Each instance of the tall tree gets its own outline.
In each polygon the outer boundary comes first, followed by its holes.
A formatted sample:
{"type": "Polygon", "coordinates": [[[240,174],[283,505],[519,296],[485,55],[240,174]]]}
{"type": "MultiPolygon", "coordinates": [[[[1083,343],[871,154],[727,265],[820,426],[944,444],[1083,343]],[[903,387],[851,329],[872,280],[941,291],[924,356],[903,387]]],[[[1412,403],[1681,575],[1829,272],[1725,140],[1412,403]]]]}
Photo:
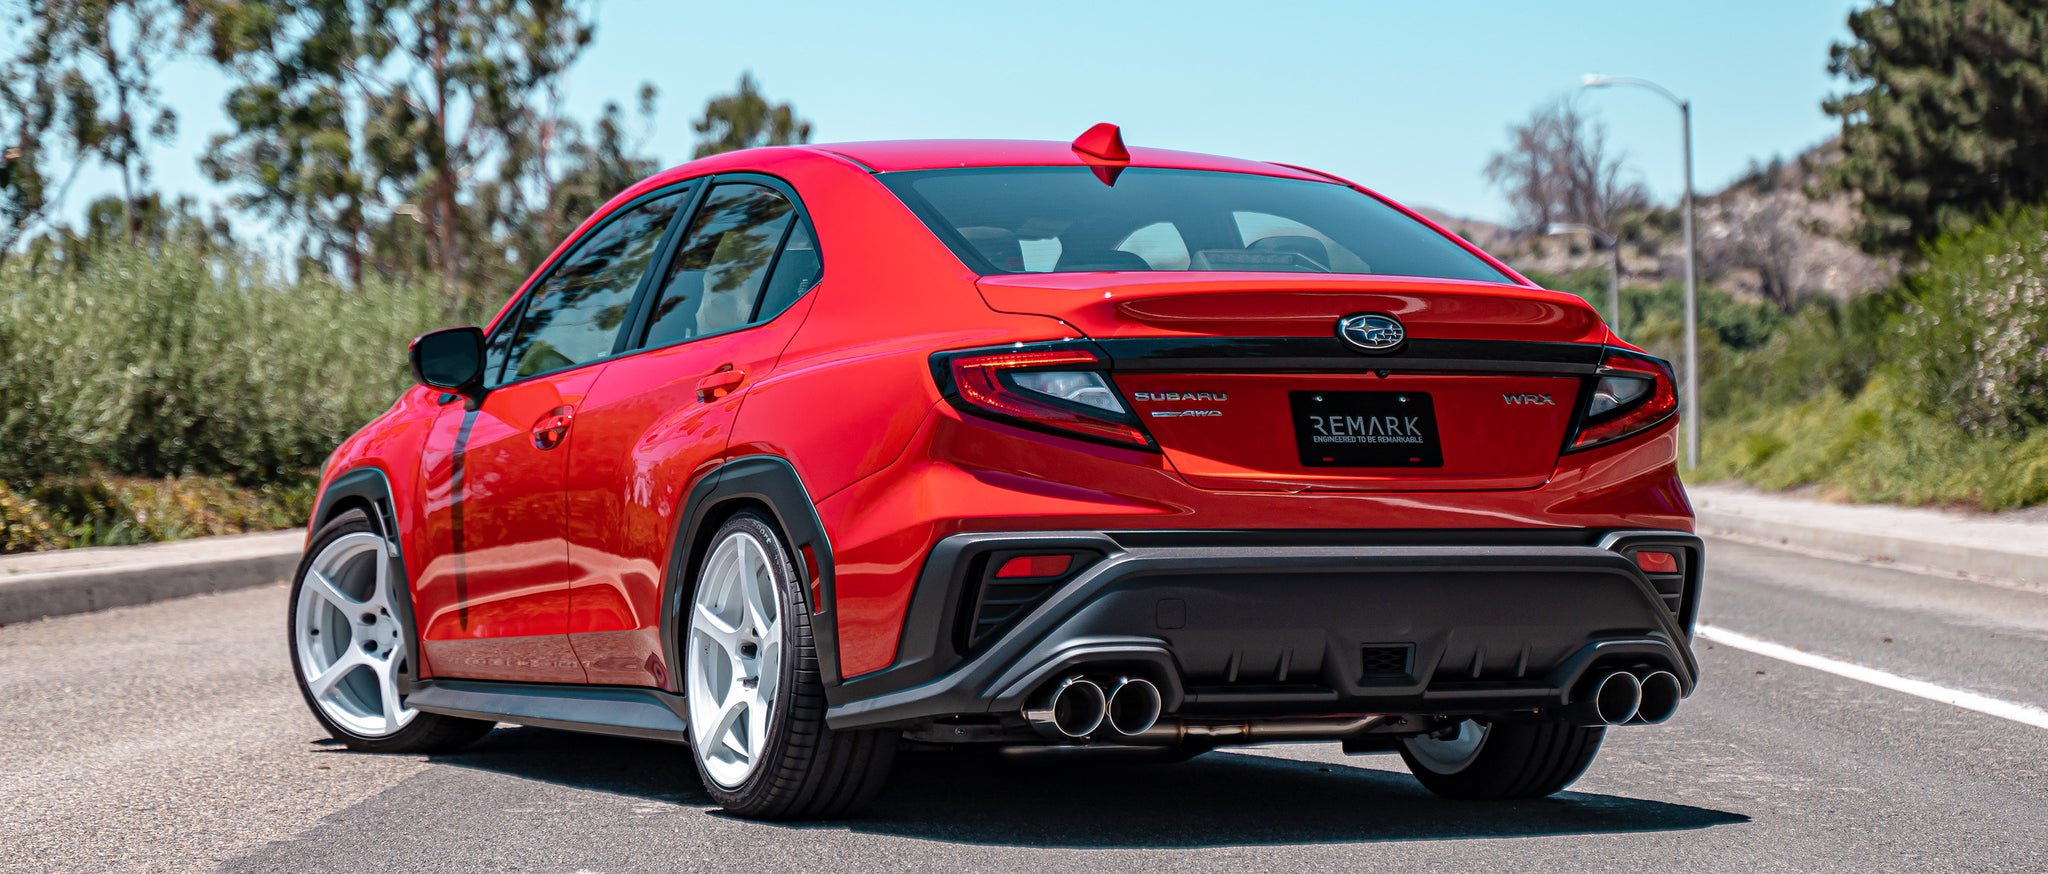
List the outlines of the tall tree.
{"type": "Polygon", "coordinates": [[[124,233],[132,240],[141,225],[138,213],[151,199],[148,142],[165,140],[175,131],[176,115],[163,105],[153,77],[157,64],[177,49],[179,32],[172,0],[25,0],[7,5],[8,33],[18,39],[13,55],[0,59],[0,259],[53,216],[70,184],[87,167],[97,164],[114,169],[121,178],[124,233]]]}
{"type": "Polygon", "coordinates": [[[243,183],[242,204],[293,218],[324,241],[324,254],[341,258],[355,282],[373,254],[379,267],[409,272],[415,266],[437,276],[452,302],[474,287],[475,265],[495,247],[474,196],[495,180],[491,171],[521,173],[536,155],[542,168],[559,120],[559,81],[592,40],[593,26],[578,0],[189,0],[207,31],[214,58],[241,80],[227,103],[237,130],[216,139],[206,164],[217,180],[243,183]]]}
{"type": "Polygon", "coordinates": [[[1490,182],[1504,190],[1520,224],[1538,229],[1552,222],[1577,222],[1612,231],[1621,210],[1642,205],[1647,198],[1640,184],[1623,180],[1623,156],[1607,152],[1605,126],[1583,114],[1571,100],[1561,99],[1536,109],[1526,122],[1509,127],[1510,146],[1492,155],[1484,171],[1490,182]]]}
{"type": "Polygon", "coordinates": [[[1828,184],[1860,193],[1863,222],[1859,240],[1869,251],[1913,253],[1925,242],[2016,204],[2032,204],[2048,196],[2048,4],[2037,0],[1880,0],[1847,17],[1853,40],[1832,47],[1829,69],[1849,82],[1851,91],[1822,104],[1827,113],[1842,120],[1844,158],[1831,172],[1828,184]]]}
{"type": "Polygon", "coordinates": [[[376,169],[365,155],[366,128],[383,122],[384,93],[373,72],[394,49],[388,31],[389,6],[375,0],[197,0],[188,7],[193,26],[204,33],[208,54],[237,80],[223,105],[233,130],[215,136],[200,164],[216,183],[241,183],[231,201],[234,206],[298,226],[306,253],[319,260],[338,259],[351,282],[361,283],[369,212],[379,205],[376,169]]]}
{"type": "Polygon", "coordinates": [[[703,117],[692,124],[699,138],[693,156],[699,158],[728,151],[761,146],[809,143],[812,127],[809,121],[799,118],[791,103],[771,104],[761,93],[758,84],[750,72],[743,72],[733,94],[716,96],[707,103],[703,117]]]}

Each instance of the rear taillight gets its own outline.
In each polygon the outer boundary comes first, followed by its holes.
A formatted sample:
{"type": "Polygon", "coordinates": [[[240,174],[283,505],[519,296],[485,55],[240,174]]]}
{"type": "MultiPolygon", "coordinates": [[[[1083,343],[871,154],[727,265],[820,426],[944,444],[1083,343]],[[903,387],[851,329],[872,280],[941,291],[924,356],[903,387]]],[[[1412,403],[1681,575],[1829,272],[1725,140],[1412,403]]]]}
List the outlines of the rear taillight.
{"type": "Polygon", "coordinates": [[[933,357],[933,370],[941,391],[956,408],[968,413],[1042,431],[1119,446],[1157,451],[1156,446],[1106,377],[1107,358],[1085,346],[1067,342],[943,353],[933,357]]]}
{"type": "Polygon", "coordinates": [[[1671,367],[1660,359],[1618,349],[1609,349],[1595,381],[1578,429],[1566,452],[1582,450],[1621,439],[1659,425],[1676,414],[1679,405],[1671,367]]]}

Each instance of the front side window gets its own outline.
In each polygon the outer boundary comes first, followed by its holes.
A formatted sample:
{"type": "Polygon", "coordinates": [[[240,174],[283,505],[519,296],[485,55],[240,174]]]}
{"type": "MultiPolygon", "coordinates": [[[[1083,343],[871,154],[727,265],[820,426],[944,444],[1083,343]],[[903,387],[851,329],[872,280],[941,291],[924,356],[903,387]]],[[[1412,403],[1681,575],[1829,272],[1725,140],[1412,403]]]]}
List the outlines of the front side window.
{"type": "Polygon", "coordinates": [[[1226,172],[1129,167],[1107,184],[1088,167],[960,168],[885,173],[878,176],[970,267],[984,274],[1113,271],[1242,271],[1396,275],[1498,282],[1513,281],[1455,241],[1372,196],[1333,182],[1226,172]]]}
{"type": "Polygon", "coordinates": [[[819,262],[809,231],[788,199],[769,187],[751,183],[721,183],[712,189],[690,226],[655,297],[644,346],[652,348],[736,329],[787,307],[815,281],[819,262]]]}
{"type": "Polygon", "coordinates": [[[498,359],[498,382],[508,382],[579,365],[609,355],[629,313],[637,287],[655,255],[667,225],[688,194],[687,190],[672,191],[635,205],[586,236],[545,278],[534,286],[518,316],[516,328],[493,338],[493,358],[498,359]]]}

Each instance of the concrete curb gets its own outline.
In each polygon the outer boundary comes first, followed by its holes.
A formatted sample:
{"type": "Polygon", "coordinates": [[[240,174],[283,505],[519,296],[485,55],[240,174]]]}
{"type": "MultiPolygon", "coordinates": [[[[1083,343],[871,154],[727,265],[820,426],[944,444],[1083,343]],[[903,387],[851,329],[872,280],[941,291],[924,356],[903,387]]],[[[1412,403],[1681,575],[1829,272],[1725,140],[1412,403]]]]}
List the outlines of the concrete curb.
{"type": "Polygon", "coordinates": [[[21,560],[0,573],[0,625],[147,603],[166,599],[266,585],[288,579],[294,572],[304,544],[304,531],[295,530],[266,534],[197,539],[170,544],[63,551],[82,554],[76,557],[51,553],[6,557],[21,560]]]}
{"type": "Polygon", "coordinates": [[[1991,548],[1981,544],[1964,544],[1909,537],[1893,533],[1816,525],[1775,516],[1758,516],[1696,507],[1698,534],[1720,535],[1759,544],[1822,554],[1851,561],[1869,561],[1952,576],[2016,583],[2032,588],[2048,587],[2048,560],[2037,554],[1991,548]]]}

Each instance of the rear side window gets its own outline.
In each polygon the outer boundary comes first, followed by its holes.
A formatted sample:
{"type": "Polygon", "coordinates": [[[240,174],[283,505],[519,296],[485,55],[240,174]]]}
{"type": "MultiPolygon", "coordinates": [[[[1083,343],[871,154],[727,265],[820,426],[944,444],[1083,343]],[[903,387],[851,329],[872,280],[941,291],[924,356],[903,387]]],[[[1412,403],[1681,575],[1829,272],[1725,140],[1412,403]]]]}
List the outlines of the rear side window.
{"type": "Polygon", "coordinates": [[[1337,183],[1241,173],[1144,168],[1128,168],[1107,184],[1088,167],[962,168],[886,173],[879,176],[966,264],[983,274],[1114,271],[1222,271],[1378,274],[1500,282],[1513,281],[1455,241],[1372,196],[1337,183]]]}
{"type": "MultiPolygon", "coordinates": [[[[723,183],[713,188],[691,225],[654,300],[644,346],[657,347],[738,328],[753,322],[765,298],[786,297],[783,307],[809,287],[793,275],[788,288],[770,281],[777,254],[799,217],[793,205],[774,189],[751,183],[723,183]]],[[[816,264],[816,247],[803,235],[811,261],[816,264]]],[[[809,279],[815,281],[815,266],[809,279]]]]}
{"type": "Polygon", "coordinates": [[[583,364],[611,354],[639,284],[655,254],[669,221],[688,193],[675,190],[633,206],[585,237],[529,294],[513,330],[493,339],[492,357],[500,359],[498,382],[512,381],[583,364]]]}

